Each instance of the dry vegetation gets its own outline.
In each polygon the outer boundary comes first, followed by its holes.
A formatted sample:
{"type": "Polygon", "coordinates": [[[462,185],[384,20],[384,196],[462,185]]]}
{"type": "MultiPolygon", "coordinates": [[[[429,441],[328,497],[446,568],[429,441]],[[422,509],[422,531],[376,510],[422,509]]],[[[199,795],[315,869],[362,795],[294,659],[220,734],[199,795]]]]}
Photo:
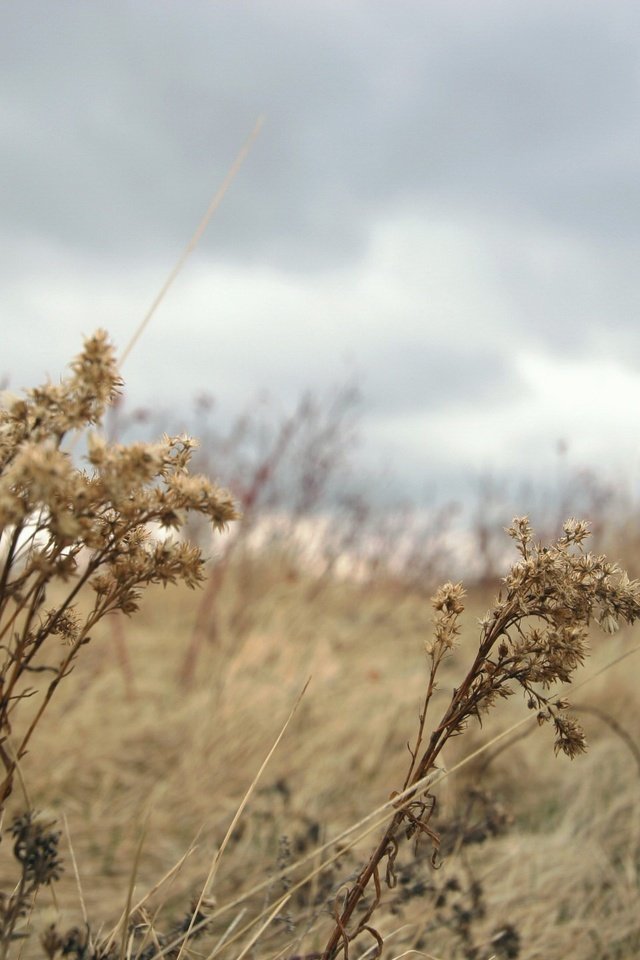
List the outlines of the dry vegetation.
{"type": "MultiPolygon", "coordinates": [[[[429,560],[409,551],[404,566],[384,564],[384,542],[359,579],[336,576],[339,537],[314,570],[300,563],[299,543],[288,533],[256,550],[249,536],[265,503],[273,508],[273,479],[293,449],[316,452],[316,469],[298,474],[298,519],[316,505],[326,483],[309,485],[333,464],[344,438],[342,413],[333,415],[334,430],[307,401],[273,437],[271,443],[233,484],[247,534],[219,543],[217,560],[198,594],[186,588],[202,571],[197,552],[140,534],[149,524],[178,527],[196,510],[221,526],[233,517],[231,503],[216,487],[186,475],[189,444],[178,440],[134,449],[91,441],[87,474],[79,473],[68,453],[67,433],[99,419],[118,382],[106,340],[91,340],[66,387],[42,389],[6,408],[2,425],[2,630],[4,835],[0,850],[0,945],[4,956],[241,958],[419,955],[441,959],[624,960],[640,955],[640,719],[637,702],[637,632],[624,624],[638,616],[638,585],[601,557],[585,553],[585,527],[573,521],[542,549],[524,520],[513,522],[512,570],[499,585],[488,568],[466,596],[452,583],[436,591],[429,560]],[[14,532],[36,518],[41,529],[30,541],[14,532]],[[146,587],[140,611],[128,619],[137,595],[146,587]],[[158,584],[174,579],[187,582],[164,591],[158,584]],[[67,601],[80,578],[88,589],[67,601]],[[588,735],[586,754],[576,717],[588,735]],[[282,738],[260,770],[288,719],[282,738]]],[[[615,535],[610,521],[607,550],[622,550],[633,574],[634,538],[615,535]]],[[[352,502],[342,545],[354,547],[353,526],[369,522],[361,503],[352,502]]],[[[478,551],[486,550],[486,531],[480,531],[478,551]]]]}

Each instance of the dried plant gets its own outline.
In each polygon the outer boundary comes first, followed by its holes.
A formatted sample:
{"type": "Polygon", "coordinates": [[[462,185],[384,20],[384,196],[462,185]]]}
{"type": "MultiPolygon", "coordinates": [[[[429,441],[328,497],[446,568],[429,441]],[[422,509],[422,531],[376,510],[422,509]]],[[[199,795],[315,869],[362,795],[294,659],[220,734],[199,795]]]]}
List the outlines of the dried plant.
{"type": "Polygon", "coordinates": [[[31,811],[15,818],[10,827],[5,833],[13,838],[13,855],[19,866],[19,877],[12,894],[0,893],[0,957],[5,958],[12,944],[28,935],[19,928],[28,916],[39,888],[51,884],[58,879],[62,868],[58,855],[59,832],[52,830],[54,824],[31,811]]]}
{"type": "MultiPolygon", "coordinates": [[[[196,406],[198,435],[204,439],[196,461],[207,473],[211,458],[222,463],[242,512],[243,522],[226,545],[224,553],[208,580],[201,596],[194,628],[181,670],[181,680],[187,688],[193,681],[203,645],[220,637],[218,600],[233,565],[242,580],[239,605],[231,614],[235,650],[250,624],[248,613],[255,598],[250,595],[252,582],[251,559],[256,552],[249,542],[270,512],[280,520],[266,536],[266,551],[285,545],[294,555],[297,526],[303,527],[307,517],[335,498],[336,479],[345,469],[348,452],[354,442],[352,416],[358,393],[346,386],[325,402],[309,393],[303,395],[294,409],[276,424],[274,429],[255,411],[242,415],[225,434],[214,428],[208,416],[214,408],[212,397],[200,396],[196,406]]],[[[193,523],[190,535],[197,541],[203,532],[193,523]]],[[[344,536],[344,517],[340,516],[338,523],[344,536]]],[[[307,529],[302,538],[308,543],[312,539],[307,529]]]]}
{"type": "Polygon", "coordinates": [[[435,864],[441,839],[430,823],[437,799],[423,780],[436,770],[436,762],[449,739],[462,734],[471,719],[481,719],[502,698],[510,697],[519,685],[529,709],[536,711],[539,724],[552,723],[555,735],[555,749],[572,758],[586,749],[584,734],[576,719],[568,713],[569,701],[551,693],[555,683],[569,684],[575,671],[586,659],[588,627],[595,620],[606,634],[615,632],[621,622],[632,623],[640,616],[640,582],[630,580],[618,565],[584,550],[589,531],[586,522],[570,519],[564,524],[563,536],[547,547],[536,543],[527,517],[516,518],[508,531],[521,556],[511,569],[494,607],[481,622],[477,653],[461,685],[454,689],[448,706],[426,740],[426,718],[437,684],[439,668],[456,643],[465,602],[462,584],[447,583],[439,589],[432,601],[435,612],[433,638],[425,645],[429,666],[426,691],[402,793],[397,793],[397,811],[351,888],[334,905],[335,924],[322,955],[327,960],[343,952],[347,958],[351,942],[366,931],[373,939],[375,956],[382,953],[383,939],[370,921],[382,898],[381,869],[386,862],[385,881],[392,889],[397,883],[396,859],[402,836],[429,839],[435,864]]]}
{"type": "MultiPolygon", "coordinates": [[[[172,960],[179,955],[179,947],[169,946],[184,936],[192,924],[195,915],[197,927],[191,935],[196,940],[206,932],[210,918],[209,908],[213,905],[208,901],[199,908],[195,902],[191,904],[188,911],[165,934],[155,928],[151,917],[143,910],[128,919],[125,940],[128,956],[135,956],[137,960],[150,960],[164,950],[164,955],[172,960]]],[[[53,960],[57,957],[71,958],[75,960],[115,960],[122,955],[121,947],[112,939],[105,940],[94,936],[90,927],[86,925],[83,929],[73,926],[65,931],[60,930],[56,923],[51,923],[40,936],[40,944],[47,960],[53,960]]]]}
{"type": "MultiPolygon", "coordinates": [[[[105,413],[121,388],[113,348],[102,331],[88,340],[65,381],[29,391],[23,398],[9,399],[0,411],[0,759],[0,815],[12,790],[21,761],[46,708],[99,621],[109,613],[134,613],[146,585],[180,581],[194,587],[204,574],[200,550],[178,537],[190,515],[200,515],[220,531],[236,514],[230,497],[204,477],[188,474],[194,441],[184,436],[125,446],[101,434],[105,413]],[[83,465],[72,444],[80,431],[85,451],[83,465]]],[[[587,630],[594,621],[608,634],[640,617],[640,585],[604,557],[586,552],[587,525],[569,520],[560,539],[546,547],[536,543],[527,518],[517,518],[508,532],[520,553],[491,612],[481,621],[477,652],[461,684],[454,690],[442,715],[430,723],[443,666],[460,633],[465,593],[460,583],[446,583],[434,596],[434,631],[426,647],[428,669],[422,706],[401,792],[394,793],[391,820],[367,862],[361,868],[344,853],[339,868],[354,867],[345,887],[332,864],[309,885],[289,885],[290,862],[318,842],[321,826],[310,817],[300,837],[288,827],[281,835],[271,893],[287,894],[287,901],[274,913],[272,939],[303,942],[329,907],[335,920],[323,953],[303,955],[332,960],[366,932],[373,938],[372,955],[381,955],[384,942],[373,921],[382,900],[382,882],[392,888],[391,913],[400,913],[413,898],[427,899],[434,909],[419,946],[429,951],[428,938],[444,927],[470,960],[519,956],[523,932],[513,923],[488,928],[483,886],[473,872],[442,880],[430,872],[429,857],[402,863],[402,838],[414,838],[418,850],[428,849],[433,862],[500,834],[506,823],[505,813],[477,788],[469,797],[467,811],[456,820],[437,819],[434,774],[445,744],[519,688],[539,723],[553,727],[556,750],[573,757],[585,749],[584,734],[555,685],[569,683],[587,654],[587,630]]],[[[95,937],[89,928],[49,926],[40,937],[47,958],[70,956],[82,960],[112,960],[125,954],[146,960],[183,955],[192,936],[219,933],[218,909],[202,911],[200,899],[185,916],[159,930],[154,915],[139,911],[125,917],[121,944],[95,937]]],[[[37,891],[55,882],[59,877],[58,836],[52,823],[30,812],[16,818],[7,831],[19,869],[13,892],[0,893],[0,955],[6,957],[25,936],[37,891]]],[[[250,514],[291,440],[284,430],[270,460],[265,462],[240,497],[250,514]]],[[[305,510],[319,493],[309,481],[305,510]]],[[[269,933],[259,933],[262,947],[269,947],[269,933]]],[[[308,458],[310,474],[323,466],[308,458]]]]}
{"type": "Polygon", "coordinates": [[[102,330],[86,340],[83,351],[71,365],[71,374],[57,385],[49,383],[7,403],[0,413],[0,755],[5,774],[0,784],[0,813],[12,789],[16,767],[60,682],[68,675],[80,650],[99,621],[111,612],[135,613],[142,590],[149,585],[182,582],[193,588],[203,577],[203,559],[199,549],[177,537],[190,512],[201,514],[219,531],[237,516],[230,496],[203,476],[189,474],[188,465],[196,442],[188,437],[164,437],[159,443],[109,444],[99,432],[107,406],[117,397],[121,383],[116,367],[114,348],[102,330]],[[74,433],[93,427],[86,437],[86,468],[77,466],[67,443],[74,433]],[[37,694],[35,706],[25,724],[22,705],[37,694]],[[32,685],[36,673],[50,677],[42,691],[32,685]],[[16,710],[21,721],[16,743],[11,742],[12,730],[18,727],[16,710]],[[88,603],[78,603],[85,592],[91,597],[88,603]],[[55,599],[50,606],[47,601],[48,591],[55,599]]]}

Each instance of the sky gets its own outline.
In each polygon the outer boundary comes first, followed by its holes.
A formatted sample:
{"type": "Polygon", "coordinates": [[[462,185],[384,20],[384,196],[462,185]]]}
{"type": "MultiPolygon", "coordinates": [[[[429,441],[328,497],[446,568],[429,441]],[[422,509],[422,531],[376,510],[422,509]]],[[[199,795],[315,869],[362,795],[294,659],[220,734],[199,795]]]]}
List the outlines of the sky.
{"type": "Polygon", "coordinates": [[[123,366],[129,403],[179,410],[200,392],[213,395],[220,418],[231,418],[267,395],[276,416],[290,410],[305,390],[327,396],[349,383],[360,391],[358,467],[365,479],[420,498],[436,484],[446,490],[487,476],[540,479],[553,473],[562,443],[573,468],[595,470],[640,494],[640,96],[640,4],[621,0],[140,0],[106,2],[23,0],[0,7],[0,302],[3,328],[0,371],[13,390],[59,376],[86,336],[101,325],[123,351],[260,115],[263,129],[201,241],[123,366]]]}

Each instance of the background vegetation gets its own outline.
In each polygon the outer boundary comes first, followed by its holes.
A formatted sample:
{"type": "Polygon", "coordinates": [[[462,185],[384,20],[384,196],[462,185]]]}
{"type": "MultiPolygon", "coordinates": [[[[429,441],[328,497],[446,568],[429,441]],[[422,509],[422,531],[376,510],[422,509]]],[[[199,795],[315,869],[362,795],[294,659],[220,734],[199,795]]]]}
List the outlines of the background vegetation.
{"type": "MultiPolygon", "coordinates": [[[[468,596],[457,642],[441,663],[432,717],[439,716],[472,663],[478,644],[478,622],[492,605],[515,551],[502,529],[511,519],[506,498],[491,486],[479,495],[471,523],[461,528],[453,505],[423,516],[403,504],[383,515],[346,471],[353,433],[348,392],[330,403],[307,398],[280,424],[244,419],[218,434],[209,406],[199,404],[203,438],[198,465],[230,487],[244,515],[230,535],[213,540],[203,525],[191,522],[189,533],[215,554],[201,591],[150,585],[138,615],[130,619],[116,612],[101,620],[50,704],[20,763],[6,808],[0,862],[5,932],[20,882],[25,891],[25,847],[36,834],[12,818],[37,809],[40,834],[57,852],[3,941],[5,955],[185,955],[178,936],[192,923],[204,933],[188,940],[189,956],[319,957],[334,922],[332,914],[346,884],[351,886],[377,835],[341,841],[343,855],[298,891],[294,885],[301,872],[282,873],[308,855],[307,872],[336,850],[317,851],[401,790],[429,673],[424,644],[433,636],[434,612],[429,600],[439,582],[466,568],[468,596]],[[258,927],[241,931],[281,895],[289,895],[254,942],[258,927]],[[311,681],[259,780],[253,782],[310,676],[311,681]],[[244,799],[248,803],[229,837],[228,830],[244,799]]],[[[438,766],[451,772],[439,785],[429,826],[440,840],[435,863],[429,835],[402,845],[394,888],[385,891],[374,921],[390,958],[412,951],[438,958],[632,958],[640,951],[640,806],[640,718],[637,699],[636,632],[623,626],[617,633],[593,632],[591,658],[576,674],[571,700],[588,735],[589,751],[571,761],[554,755],[552,730],[530,722],[521,697],[511,697],[446,745],[438,766]]],[[[590,477],[569,477],[537,519],[543,539],[559,534],[558,516],[587,508],[594,525],[596,544],[637,572],[636,518],[625,500],[590,477]]],[[[121,406],[108,428],[112,441],[133,427],[121,406]]],[[[31,720],[17,716],[5,734],[16,744],[31,720]]],[[[351,944],[356,956],[373,955],[376,943],[365,939],[351,944]]],[[[32,673],[30,690],[46,690],[47,674],[32,673]]],[[[51,581],[48,602],[56,606],[65,587],[51,581]]]]}

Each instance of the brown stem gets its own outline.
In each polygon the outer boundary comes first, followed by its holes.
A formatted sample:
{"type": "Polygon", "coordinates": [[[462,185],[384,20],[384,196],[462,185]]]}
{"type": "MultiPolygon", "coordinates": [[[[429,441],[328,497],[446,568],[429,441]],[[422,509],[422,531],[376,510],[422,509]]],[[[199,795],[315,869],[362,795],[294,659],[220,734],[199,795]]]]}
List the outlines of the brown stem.
{"type": "MultiPolygon", "coordinates": [[[[503,615],[487,631],[480,645],[473,663],[460,688],[454,690],[451,700],[440,722],[431,735],[426,750],[417,764],[416,757],[422,738],[426,711],[421,716],[418,736],[405,785],[418,783],[429,773],[449,737],[472,707],[474,698],[469,696],[473,682],[480,674],[484,661],[499,638],[503,636],[517,616],[516,607],[508,605],[503,611],[503,615]]],[[[322,956],[322,960],[334,960],[341,945],[347,946],[346,928],[371,879],[378,868],[406,815],[401,808],[394,816],[348,895],[342,912],[333,929],[322,956]]],[[[433,676],[431,676],[425,704],[427,704],[432,691],[433,676]]]]}
{"type": "Polygon", "coordinates": [[[403,813],[399,810],[394,816],[365,867],[361,872],[347,897],[341,914],[322,955],[322,960],[333,960],[337,953],[341,940],[344,941],[346,926],[359,902],[364,894],[370,880],[384,856],[387,849],[404,817],[403,813]]]}

